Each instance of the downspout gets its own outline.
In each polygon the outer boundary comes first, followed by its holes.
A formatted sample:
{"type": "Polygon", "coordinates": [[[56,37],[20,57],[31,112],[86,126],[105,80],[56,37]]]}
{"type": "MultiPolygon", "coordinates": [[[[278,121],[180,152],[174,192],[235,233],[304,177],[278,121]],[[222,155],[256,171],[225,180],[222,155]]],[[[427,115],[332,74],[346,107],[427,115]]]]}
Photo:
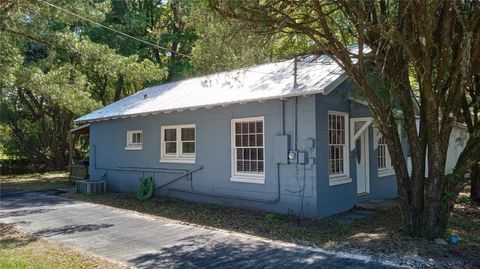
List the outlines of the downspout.
{"type": "MultiPolygon", "coordinates": [[[[294,123],[293,134],[293,138],[294,142],[293,149],[295,151],[297,151],[297,112],[298,98],[296,95],[294,98],[294,117],[293,121],[294,123]]],[[[298,70],[297,63],[297,58],[295,55],[294,62],[294,81],[293,86],[295,90],[298,86],[297,79],[297,68],[298,70]]]]}
{"type": "Polygon", "coordinates": [[[93,146],[93,156],[94,160],[93,165],[94,165],[94,169],[97,169],[96,160],[97,162],[96,158],[97,158],[96,150],[96,146],[95,144],[91,146],[93,146]]]}
{"type": "Polygon", "coordinates": [[[297,151],[297,116],[297,109],[298,97],[294,97],[294,116],[293,120],[294,124],[293,131],[293,150],[296,151],[297,151]]]}

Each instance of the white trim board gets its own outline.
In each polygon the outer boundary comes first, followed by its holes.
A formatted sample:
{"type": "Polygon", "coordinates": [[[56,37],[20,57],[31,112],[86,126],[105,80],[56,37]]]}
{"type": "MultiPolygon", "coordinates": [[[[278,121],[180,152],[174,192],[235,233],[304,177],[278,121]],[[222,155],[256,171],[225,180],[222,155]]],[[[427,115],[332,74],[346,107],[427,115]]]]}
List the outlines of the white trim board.
{"type": "MultiPolygon", "coordinates": [[[[351,118],[350,125],[351,131],[352,129],[351,137],[351,141],[355,142],[354,141],[373,123],[373,117],[357,117],[355,118],[351,118]],[[360,121],[365,121],[365,123],[355,134],[355,123],[358,122],[362,122],[360,121]]],[[[355,148],[355,143],[351,143],[350,146],[350,151],[354,150],[355,148]]]]}

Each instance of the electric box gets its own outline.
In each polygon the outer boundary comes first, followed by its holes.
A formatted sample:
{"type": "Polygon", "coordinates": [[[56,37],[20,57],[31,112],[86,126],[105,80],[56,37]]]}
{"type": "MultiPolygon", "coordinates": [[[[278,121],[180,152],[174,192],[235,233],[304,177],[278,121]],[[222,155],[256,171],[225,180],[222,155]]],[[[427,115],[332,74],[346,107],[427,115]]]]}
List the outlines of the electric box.
{"type": "Polygon", "coordinates": [[[287,164],[288,162],[288,157],[289,139],[288,135],[276,135],[278,136],[274,136],[273,145],[274,143],[274,152],[273,150],[274,163],[278,163],[287,164]]]}
{"type": "Polygon", "coordinates": [[[297,155],[297,163],[302,164],[307,164],[308,160],[308,153],[305,151],[299,151],[297,155]]]}
{"type": "Polygon", "coordinates": [[[314,149],[315,145],[315,142],[313,138],[308,138],[307,140],[306,138],[305,145],[306,149],[310,150],[314,149]]]}

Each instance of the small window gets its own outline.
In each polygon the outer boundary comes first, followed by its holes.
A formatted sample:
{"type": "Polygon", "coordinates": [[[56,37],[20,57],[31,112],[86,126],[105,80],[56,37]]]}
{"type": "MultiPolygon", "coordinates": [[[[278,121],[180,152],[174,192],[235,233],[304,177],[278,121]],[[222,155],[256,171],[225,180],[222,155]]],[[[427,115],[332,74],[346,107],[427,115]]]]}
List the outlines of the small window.
{"type": "Polygon", "coordinates": [[[127,150],[141,150],[143,145],[143,132],[140,130],[128,130],[127,133],[127,144],[125,148],[127,150]]]}
{"type": "Polygon", "coordinates": [[[384,137],[382,137],[378,139],[377,155],[378,169],[385,169],[389,168],[387,157],[388,153],[388,149],[386,144],[385,141],[384,137]]]}
{"type": "Polygon", "coordinates": [[[348,149],[348,124],[347,126],[348,117],[348,113],[330,111],[328,114],[328,170],[331,181],[331,185],[336,185],[333,183],[347,183],[342,180],[348,177],[349,162],[348,149]],[[335,182],[333,182],[338,179],[343,179],[335,182]]]}
{"type": "Polygon", "coordinates": [[[264,172],[265,168],[264,153],[264,117],[256,117],[252,118],[236,119],[232,120],[232,181],[255,183],[264,183],[264,172]]]}
{"type": "Polygon", "coordinates": [[[173,162],[194,163],[195,161],[196,144],[195,139],[195,125],[178,125],[174,126],[161,126],[161,162],[173,162]]]}

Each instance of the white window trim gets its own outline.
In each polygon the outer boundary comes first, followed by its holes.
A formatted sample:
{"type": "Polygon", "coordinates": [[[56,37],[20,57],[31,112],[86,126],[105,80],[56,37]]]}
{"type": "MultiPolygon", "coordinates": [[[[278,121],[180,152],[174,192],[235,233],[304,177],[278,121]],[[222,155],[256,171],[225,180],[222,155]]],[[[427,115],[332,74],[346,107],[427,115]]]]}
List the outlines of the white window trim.
{"type": "Polygon", "coordinates": [[[378,128],[374,128],[374,148],[377,152],[377,163],[378,177],[382,177],[394,175],[395,173],[394,169],[391,162],[391,158],[389,152],[388,145],[386,148],[386,168],[378,168],[378,141],[382,136],[382,135],[378,128]]]}
{"type": "Polygon", "coordinates": [[[329,175],[329,185],[332,186],[349,183],[353,181],[350,177],[350,163],[349,146],[350,142],[349,127],[349,113],[345,112],[335,111],[329,110],[327,114],[327,154],[327,162],[330,158],[329,146],[328,133],[329,124],[328,126],[329,120],[329,115],[337,115],[344,116],[345,122],[344,124],[345,128],[345,134],[344,159],[345,157],[344,164],[344,173],[342,174],[330,175],[330,168],[328,164],[327,167],[328,167],[327,171],[329,175]]]}
{"type": "Polygon", "coordinates": [[[160,141],[160,163],[195,163],[196,159],[197,144],[196,124],[186,124],[184,125],[169,125],[161,126],[160,130],[161,134],[160,141]],[[183,128],[194,128],[195,136],[195,141],[194,139],[195,147],[195,154],[181,154],[182,150],[181,129],[183,128]],[[164,131],[166,129],[176,129],[176,155],[170,155],[166,154],[165,150],[164,131]]]}
{"type": "Polygon", "coordinates": [[[126,150],[142,150],[143,144],[143,131],[141,130],[127,130],[126,143],[125,151],[126,150]],[[132,135],[135,133],[141,133],[142,135],[142,143],[132,143],[132,135]]]}
{"type": "Polygon", "coordinates": [[[343,177],[341,178],[330,178],[329,186],[334,186],[344,184],[351,183],[352,181],[353,180],[349,177],[343,177]]]}
{"type": "Polygon", "coordinates": [[[261,184],[265,184],[266,163],[265,158],[265,123],[264,116],[258,116],[260,117],[236,118],[231,120],[231,176],[230,181],[235,182],[250,183],[261,184]],[[260,119],[263,123],[262,125],[263,129],[262,131],[263,149],[263,153],[264,169],[263,174],[237,173],[236,170],[236,166],[235,143],[235,123],[240,122],[259,121],[260,119]]]}

